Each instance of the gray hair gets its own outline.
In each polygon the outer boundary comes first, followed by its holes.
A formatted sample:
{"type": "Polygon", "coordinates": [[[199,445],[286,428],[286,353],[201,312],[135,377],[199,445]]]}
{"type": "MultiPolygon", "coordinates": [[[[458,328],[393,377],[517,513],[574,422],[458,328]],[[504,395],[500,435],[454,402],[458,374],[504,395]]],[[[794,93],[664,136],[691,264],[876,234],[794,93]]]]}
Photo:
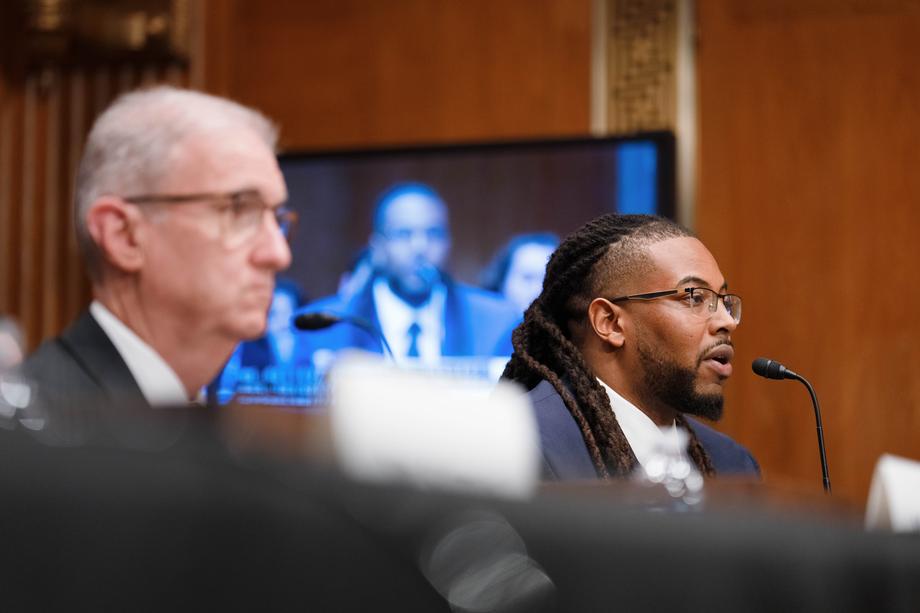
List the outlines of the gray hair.
{"type": "Polygon", "coordinates": [[[274,151],[278,135],[277,127],[261,113],[226,99],[198,92],[167,86],[157,86],[120,95],[96,120],[88,137],[76,178],[74,211],[77,240],[91,278],[98,279],[101,269],[101,259],[98,249],[87,228],[87,213],[94,201],[105,195],[128,196],[154,191],[159,183],[169,172],[183,144],[191,137],[223,138],[242,127],[250,128],[274,151]]]}

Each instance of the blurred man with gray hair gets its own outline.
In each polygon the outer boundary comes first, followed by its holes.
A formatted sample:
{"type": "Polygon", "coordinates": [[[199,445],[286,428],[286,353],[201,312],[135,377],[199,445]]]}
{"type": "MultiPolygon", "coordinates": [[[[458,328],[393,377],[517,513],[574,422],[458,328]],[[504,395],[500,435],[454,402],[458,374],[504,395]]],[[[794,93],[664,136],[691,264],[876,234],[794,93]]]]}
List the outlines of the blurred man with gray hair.
{"type": "Polygon", "coordinates": [[[264,116],[229,100],[163,85],[122,95],[98,117],[90,132],[77,177],[75,207],[77,237],[92,285],[93,301],[88,311],[60,336],[43,344],[24,364],[24,372],[38,384],[40,397],[49,406],[91,399],[155,406],[184,404],[197,399],[203,386],[213,379],[239,342],[263,334],[276,272],[289,266],[291,256],[286,237],[295,215],[283,206],[288,193],[275,157],[276,129],[264,116]]]}

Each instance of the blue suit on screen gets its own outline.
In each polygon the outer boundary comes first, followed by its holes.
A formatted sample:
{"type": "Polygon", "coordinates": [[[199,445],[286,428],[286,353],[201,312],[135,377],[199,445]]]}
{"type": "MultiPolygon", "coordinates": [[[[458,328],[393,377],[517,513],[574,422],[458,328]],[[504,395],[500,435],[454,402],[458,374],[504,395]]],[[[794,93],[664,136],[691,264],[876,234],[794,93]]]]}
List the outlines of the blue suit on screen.
{"type": "MultiPolygon", "coordinates": [[[[497,294],[456,282],[444,275],[443,280],[446,290],[444,331],[440,354],[444,357],[487,356],[504,356],[512,354],[511,332],[522,317],[514,308],[497,294]]],[[[384,353],[381,344],[375,336],[356,326],[346,323],[340,323],[327,329],[306,334],[308,344],[314,352],[322,350],[338,351],[347,348],[355,348],[375,353],[384,353]]],[[[381,324],[373,294],[373,278],[350,299],[343,301],[334,297],[323,298],[307,306],[303,312],[327,312],[343,317],[359,318],[367,321],[380,330],[381,324]]]]}

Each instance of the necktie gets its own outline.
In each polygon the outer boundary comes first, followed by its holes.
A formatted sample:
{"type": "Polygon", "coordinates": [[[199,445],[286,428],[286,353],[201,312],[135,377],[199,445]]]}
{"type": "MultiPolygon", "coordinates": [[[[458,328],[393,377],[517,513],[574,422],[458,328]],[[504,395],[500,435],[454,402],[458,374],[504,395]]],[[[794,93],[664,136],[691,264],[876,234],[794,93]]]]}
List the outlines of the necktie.
{"type": "Polygon", "coordinates": [[[408,328],[409,344],[408,350],[406,356],[412,358],[416,358],[420,357],[418,342],[418,339],[421,332],[421,327],[417,322],[413,322],[408,328]]]}

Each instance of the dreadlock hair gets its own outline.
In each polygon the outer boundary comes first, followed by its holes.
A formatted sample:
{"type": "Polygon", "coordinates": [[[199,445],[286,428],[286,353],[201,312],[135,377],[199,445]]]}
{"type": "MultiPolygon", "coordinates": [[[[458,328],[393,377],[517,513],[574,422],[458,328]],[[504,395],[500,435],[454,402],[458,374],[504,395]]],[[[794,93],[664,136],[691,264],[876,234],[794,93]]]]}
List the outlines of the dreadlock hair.
{"type": "MultiPolygon", "coordinates": [[[[593,220],[565,238],[549,260],[541,294],[526,311],[523,322],[514,330],[512,337],[514,351],[501,378],[521,383],[530,391],[542,380],[547,380],[556,390],[579,427],[599,477],[627,476],[637,468],[638,462],[615,417],[607,394],[573,342],[571,324],[585,321],[589,303],[613,284],[622,284],[649,269],[650,263],[645,247],[666,239],[693,236],[690,231],[670,220],[657,216],[608,214],[593,220]]],[[[714,474],[710,458],[682,414],[678,412],[677,423],[690,433],[689,454],[703,475],[710,476],[714,474]]]]}

